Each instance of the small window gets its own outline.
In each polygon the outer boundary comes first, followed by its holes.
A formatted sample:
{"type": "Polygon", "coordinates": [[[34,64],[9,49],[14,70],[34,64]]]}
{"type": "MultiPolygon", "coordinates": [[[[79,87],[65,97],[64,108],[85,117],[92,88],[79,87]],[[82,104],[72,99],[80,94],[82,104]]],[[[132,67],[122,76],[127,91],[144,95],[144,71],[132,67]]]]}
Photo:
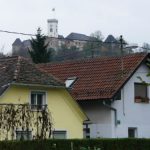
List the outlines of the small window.
{"type": "Polygon", "coordinates": [[[31,92],[31,109],[40,109],[44,108],[44,105],[46,105],[46,96],[45,92],[31,92]]]}
{"type": "Polygon", "coordinates": [[[31,140],[32,138],[32,132],[30,131],[16,131],[16,140],[31,140]]]}
{"type": "Polygon", "coordinates": [[[65,131],[53,131],[53,138],[56,139],[66,139],[67,137],[67,132],[65,131]]]}
{"type": "Polygon", "coordinates": [[[86,127],[88,128],[84,128],[83,131],[83,137],[87,139],[91,138],[90,137],[90,128],[86,127]]]}
{"type": "Polygon", "coordinates": [[[121,89],[116,95],[114,99],[115,100],[121,100],[121,89]]]}
{"type": "Polygon", "coordinates": [[[138,103],[145,102],[149,102],[147,91],[147,85],[142,83],[136,83],[134,84],[135,96],[135,102],[138,103]]]}
{"type": "Polygon", "coordinates": [[[77,77],[71,77],[69,78],[65,81],[66,88],[67,87],[68,88],[72,86],[75,82],[77,79],[77,77]]]}
{"type": "Polygon", "coordinates": [[[128,136],[129,138],[133,138],[137,137],[137,128],[128,128],[128,136]]]}
{"type": "Polygon", "coordinates": [[[50,28],[50,32],[53,32],[53,30],[54,29],[50,28]]]}

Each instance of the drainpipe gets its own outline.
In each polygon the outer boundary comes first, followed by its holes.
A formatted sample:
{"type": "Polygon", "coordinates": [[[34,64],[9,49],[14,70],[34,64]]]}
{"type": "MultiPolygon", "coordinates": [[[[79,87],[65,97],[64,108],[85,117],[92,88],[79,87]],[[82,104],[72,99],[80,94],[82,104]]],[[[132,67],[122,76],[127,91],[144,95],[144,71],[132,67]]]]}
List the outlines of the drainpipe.
{"type": "Polygon", "coordinates": [[[112,110],[113,112],[114,110],[114,114],[115,120],[114,119],[115,122],[115,126],[117,126],[117,109],[114,108],[107,104],[105,103],[107,102],[103,101],[103,105],[108,108],[112,110]]]}

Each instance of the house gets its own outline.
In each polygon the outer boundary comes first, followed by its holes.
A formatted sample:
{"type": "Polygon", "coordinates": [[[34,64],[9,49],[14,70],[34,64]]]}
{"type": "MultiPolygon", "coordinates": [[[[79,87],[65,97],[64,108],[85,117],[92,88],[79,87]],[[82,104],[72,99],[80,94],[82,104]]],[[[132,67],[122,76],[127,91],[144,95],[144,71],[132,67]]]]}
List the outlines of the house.
{"type": "Polygon", "coordinates": [[[114,36],[110,34],[111,35],[108,35],[104,42],[105,43],[112,43],[116,44],[120,42],[114,37],[114,36]]]}
{"type": "Polygon", "coordinates": [[[74,98],[78,102],[89,118],[91,122],[87,122],[84,127],[85,129],[85,136],[89,138],[97,138],[101,137],[106,138],[122,138],[131,137],[146,138],[150,138],[150,119],[148,119],[150,115],[150,105],[149,101],[150,95],[150,87],[143,83],[140,78],[147,83],[150,83],[150,77],[147,76],[149,69],[146,64],[147,59],[149,56],[149,54],[139,53],[128,55],[121,57],[104,57],[74,61],[68,61],[60,63],[52,63],[37,65],[40,69],[52,74],[60,79],[65,82],[71,94],[74,98]]]}
{"type": "MultiPolygon", "coordinates": [[[[120,47],[120,43],[119,39],[116,39],[113,35],[109,34],[111,35],[108,35],[106,39],[104,40],[102,50],[101,51],[105,54],[109,56],[117,56],[115,55],[120,56],[121,54],[120,47]]],[[[124,54],[127,53],[128,53],[127,50],[124,50],[124,54]]]]}
{"type": "Polygon", "coordinates": [[[21,41],[20,38],[17,38],[12,45],[12,53],[13,55],[17,55],[17,54],[21,56],[28,57],[29,57],[28,50],[29,47],[30,49],[31,45],[30,40],[27,40],[21,41]]]}
{"type": "MultiPolygon", "coordinates": [[[[79,106],[69,93],[62,82],[53,76],[44,72],[40,71],[35,65],[28,60],[21,57],[15,56],[13,57],[8,57],[0,59],[0,106],[10,104],[23,104],[28,103],[32,106],[38,106],[38,111],[42,110],[45,105],[48,107],[52,117],[52,137],[55,138],[68,138],[66,139],[75,138],[83,138],[83,123],[87,118],[79,106]]],[[[27,133],[15,127],[15,135],[17,140],[21,133],[25,137],[27,133]]],[[[0,122],[0,139],[4,141],[5,133],[10,135],[10,133],[4,132],[1,128],[4,122],[0,122]]],[[[34,137],[34,129],[30,130],[30,138],[34,137]]],[[[31,111],[35,111],[36,113],[35,107],[31,107],[31,111]]],[[[1,106],[0,108],[0,116],[1,114],[1,106]]],[[[10,139],[10,136],[7,137],[10,139]]]]}
{"type": "Polygon", "coordinates": [[[96,40],[94,39],[96,38],[88,36],[84,34],[79,33],[75,33],[73,32],[69,34],[65,39],[67,41],[65,43],[69,49],[70,48],[73,46],[77,47],[79,50],[83,50],[84,47],[87,42],[91,42],[96,40]]]}

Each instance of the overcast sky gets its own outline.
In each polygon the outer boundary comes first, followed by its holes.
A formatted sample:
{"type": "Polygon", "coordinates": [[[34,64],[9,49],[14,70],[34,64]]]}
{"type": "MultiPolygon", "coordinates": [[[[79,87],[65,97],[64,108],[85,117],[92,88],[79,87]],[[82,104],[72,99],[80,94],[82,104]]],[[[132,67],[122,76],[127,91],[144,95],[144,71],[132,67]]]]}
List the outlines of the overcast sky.
{"type": "MultiPolygon", "coordinates": [[[[137,43],[140,45],[145,42],[150,43],[150,0],[0,0],[0,30],[5,30],[21,32],[30,33],[36,33],[36,28],[41,27],[44,34],[47,34],[47,19],[53,18],[54,16],[51,10],[55,7],[55,16],[59,21],[58,27],[59,29],[59,33],[65,36],[72,32],[82,33],[87,35],[99,29],[106,38],[108,34],[112,34],[116,37],[122,34],[126,40],[132,43],[137,43]]],[[[0,33],[0,47],[5,53],[11,50],[11,45],[14,41],[18,37],[22,39],[27,39],[31,38],[28,36],[12,35],[12,34],[0,33]]]]}

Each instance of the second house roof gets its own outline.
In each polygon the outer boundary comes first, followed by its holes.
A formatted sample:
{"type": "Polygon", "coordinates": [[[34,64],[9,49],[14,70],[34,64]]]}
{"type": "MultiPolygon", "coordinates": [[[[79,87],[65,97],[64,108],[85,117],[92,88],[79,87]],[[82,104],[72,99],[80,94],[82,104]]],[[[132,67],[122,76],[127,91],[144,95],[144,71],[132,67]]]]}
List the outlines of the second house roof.
{"type": "Polygon", "coordinates": [[[77,77],[77,79],[72,88],[71,92],[73,97],[77,100],[92,100],[109,99],[113,98],[117,93],[120,89],[128,80],[139,66],[147,57],[149,55],[141,53],[140,54],[136,54],[128,55],[123,57],[103,57],[92,59],[88,59],[76,61],[71,61],[60,63],[51,63],[38,65],[39,68],[47,72],[52,74],[60,79],[64,82],[69,78],[73,77],[77,77]],[[122,73],[122,68],[121,61],[123,61],[123,71],[122,73]]]}

